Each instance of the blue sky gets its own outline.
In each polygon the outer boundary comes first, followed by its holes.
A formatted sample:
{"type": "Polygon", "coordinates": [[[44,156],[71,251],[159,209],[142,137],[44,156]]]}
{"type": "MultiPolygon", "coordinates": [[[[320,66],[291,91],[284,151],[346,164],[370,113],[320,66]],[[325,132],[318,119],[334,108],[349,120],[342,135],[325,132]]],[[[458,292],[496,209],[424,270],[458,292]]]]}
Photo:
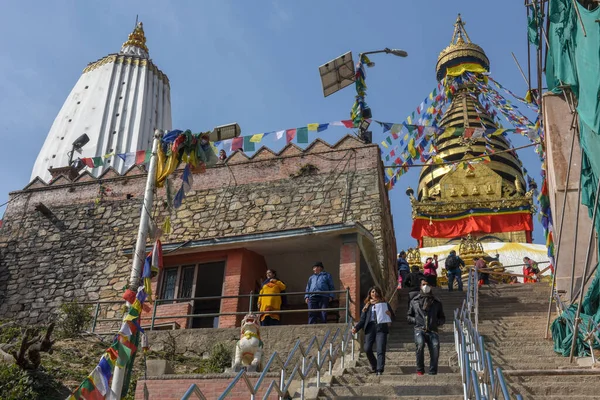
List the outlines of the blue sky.
{"type": "MultiPolygon", "coordinates": [[[[525,95],[526,85],[510,55],[513,51],[525,69],[527,64],[526,17],[522,2],[485,2],[473,0],[441,1],[356,1],[352,0],[258,1],[224,0],[204,1],[121,1],[83,2],[73,0],[45,2],[21,1],[5,2],[0,17],[0,112],[2,118],[1,135],[7,142],[0,164],[0,204],[8,200],[8,192],[23,188],[28,182],[35,158],[57,113],[87,63],[119,50],[134,26],[136,13],[144,24],[151,58],[170,78],[173,121],[174,128],[202,131],[233,121],[240,123],[243,135],[304,126],[308,123],[348,119],[355,93],[352,86],[324,99],[317,67],[351,49],[355,59],[358,53],[387,47],[404,49],[410,54],[408,58],[380,55],[371,58],[377,65],[367,71],[368,101],[376,120],[402,123],[435,86],[435,65],[439,52],[449,44],[457,13],[461,12],[471,39],[484,48],[490,60],[492,76],[516,93],[525,95]]],[[[407,186],[417,187],[418,171],[404,175],[391,196],[398,248],[414,247],[415,241],[410,236],[410,205],[404,192],[407,186]]],[[[527,170],[539,182],[540,163],[532,147],[518,152],[527,170]]],[[[341,128],[332,128],[319,135],[332,144],[348,131],[341,128]]],[[[534,242],[543,243],[543,230],[535,217],[534,242]]],[[[512,139],[515,146],[527,144],[527,140],[515,135],[512,139]]],[[[380,127],[373,126],[374,140],[382,138],[380,127]]]]}

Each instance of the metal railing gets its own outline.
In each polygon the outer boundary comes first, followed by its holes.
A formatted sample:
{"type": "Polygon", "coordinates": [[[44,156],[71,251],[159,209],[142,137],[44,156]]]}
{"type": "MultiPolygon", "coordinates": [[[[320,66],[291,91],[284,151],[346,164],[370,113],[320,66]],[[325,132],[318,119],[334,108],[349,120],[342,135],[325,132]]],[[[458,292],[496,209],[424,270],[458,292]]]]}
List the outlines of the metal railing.
{"type": "MultiPolygon", "coordinates": [[[[473,268],[469,271],[467,287],[467,295],[460,309],[456,309],[454,313],[454,323],[455,343],[461,375],[464,395],[464,400],[495,400],[502,399],[507,400],[511,399],[501,368],[494,368],[491,355],[485,348],[484,339],[478,332],[479,304],[479,292],[478,288],[479,272],[477,268],[473,268]]],[[[522,396],[517,394],[514,399],[522,400],[522,396]]]]}
{"type": "MultiPolygon", "coordinates": [[[[196,318],[211,318],[225,316],[231,316],[244,315],[251,313],[258,315],[267,314],[273,314],[273,311],[266,311],[262,312],[254,310],[254,300],[261,297],[280,296],[304,296],[308,294],[315,295],[334,295],[345,294],[344,303],[344,307],[333,307],[314,310],[304,308],[284,310],[278,310],[276,314],[286,314],[320,312],[343,312],[343,319],[344,323],[348,323],[351,319],[350,314],[350,298],[349,288],[343,290],[316,292],[286,292],[282,294],[256,294],[252,292],[248,294],[220,296],[212,296],[174,299],[156,299],[154,303],[149,329],[153,331],[158,321],[164,320],[169,321],[196,318]],[[249,311],[243,311],[220,312],[210,313],[189,313],[178,315],[170,315],[162,316],[157,314],[160,305],[183,303],[192,303],[196,301],[210,301],[228,299],[242,299],[249,298],[249,311]]],[[[101,318],[102,307],[114,305],[122,305],[122,300],[117,301],[106,301],[86,302],[81,304],[88,304],[93,306],[93,316],[91,328],[91,333],[96,333],[99,324],[114,323],[114,330],[118,330],[119,326],[122,321],[122,317],[117,316],[119,310],[111,310],[115,313],[115,317],[107,318],[101,318]]]]}
{"type": "MultiPolygon", "coordinates": [[[[218,399],[224,400],[239,382],[243,381],[248,392],[250,400],[254,400],[263,386],[268,383],[266,390],[262,398],[266,400],[273,391],[277,392],[280,400],[291,398],[288,393],[291,385],[296,378],[300,378],[300,398],[304,399],[308,379],[311,375],[314,366],[316,377],[316,387],[320,389],[322,369],[326,366],[328,375],[332,374],[334,365],[339,358],[342,370],[345,365],[345,358],[350,344],[350,357],[355,360],[355,352],[351,330],[352,324],[350,320],[343,329],[337,328],[332,337],[331,330],[327,331],[320,342],[315,334],[305,347],[299,338],[285,360],[276,350],[271,356],[254,384],[246,371],[242,370],[236,375],[218,399]],[[266,378],[275,365],[279,365],[277,370],[279,377],[268,382],[266,378]],[[312,349],[316,349],[316,355],[311,355],[312,349]],[[299,356],[298,360],[294,363],[295,356],[299,356]]],[[[202,400],[207,400],[196,384],[192,384],[181,399],[188,400],[193,395],[202,400]]]]}

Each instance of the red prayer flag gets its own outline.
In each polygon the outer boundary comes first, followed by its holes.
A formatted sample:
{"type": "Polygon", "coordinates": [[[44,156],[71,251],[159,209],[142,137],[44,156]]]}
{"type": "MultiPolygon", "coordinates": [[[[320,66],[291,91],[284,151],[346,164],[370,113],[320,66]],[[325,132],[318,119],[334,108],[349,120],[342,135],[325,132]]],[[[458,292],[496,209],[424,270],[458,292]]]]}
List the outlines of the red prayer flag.
{"type": "Polygon", "coordinates": [[[340,121],[344,124],[345,127],[349,128],[353,128],[354,126],[354,122],[351,120],[342,120],[344,121],[340,121]]]}
{"type": "Polygon", "coordinates": [[[233,152],[237,150],[243,150],[243,145],[244,141],[243,137],[237,137],[232,140],[231,151],[233,152]]]}
{"type": "MultiPolygon", "coordinates": [[[[286,143],[290,143],[294,138],[296,135],[296,130],[295,128],[293,129],[287,129],[286,132],[286,143]]],[[[343,123],[345,122],[343,121],[342,121],[343,123]]]]}
{"type": "Polygon", "coordinates": [[[94,168],[93,158],[81,158],[81,160],[87,167],[94,168]]]}
{"type": "Polygon", "coordinates": [[[146,152],[145,150],[141,150],[136,152],[136,156],[135,163],[137,165],[142,164],[145,162],[146,152]]]}

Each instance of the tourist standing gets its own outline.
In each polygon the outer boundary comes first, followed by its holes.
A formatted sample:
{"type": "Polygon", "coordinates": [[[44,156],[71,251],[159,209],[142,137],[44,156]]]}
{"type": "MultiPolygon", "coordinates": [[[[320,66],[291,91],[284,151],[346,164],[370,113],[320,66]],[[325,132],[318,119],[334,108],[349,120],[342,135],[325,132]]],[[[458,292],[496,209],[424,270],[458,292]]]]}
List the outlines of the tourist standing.
{"type": "Polygon", "coordinates": [[[408,301],[410,302],[415,296],[419,294],[420,289],[422,280],[423,281],[427,279],[420,271],[419,267],[415,265],[411,269],[411,273],[406,276],[406,280],[405,285],[409,290],[409,294],[408,301]]]}
{"type": "MultiPolygon", "coordinates": [[[[310,310],[327,309],[331,298],[331,301],[335,297],[334,293],[313,293],[316,292],[321,292],[334,291],[333,279],[329,273],[324,271],[324,266],[322,262],[319,261],[314,263],[313,268],[313,274],[309,279],[306,288],[305,300],[310,310]]],[[[327,322],[327,311],[310,311],[308,321],[309,324],[315,324],[320,322],[325,323],[327,322]]]]}
{"type": "Polygon", "coordinates": [[[424,346],[427,345],[430,356],[430,360],[429,375],[436,375],[438,370],[439,352],[440,343],[439,345],[438,327],[445,323],[445,317],[441,301],[433,296],[432,287],[423,280],[420,292],[410,303],[407,315],[407,319],[409,323],[414,325],[414,334],[416,349],[417,375],[424,375],[424,346]]]}
{"type": "Polygon", "coordinates": [[[429,285],[433,287],[437,287],[437,277],[438,261],[438,257],[435,253],[433,257],[428,257],[424,266],[424,274],[429,285]]]}
{"type": "Polygon", "coordinates": [[[391,321],[393,317],[393,312],[390,304],[386,302],[383,296],[382,291],[378,286],[370,287],[368,296],[365,298],[360,320],[352,329],[353,334],[363,329],[365,330],[364,349],[371,367],[371,373],[375,373],[379,375],[383,374],[385,365],[385,356],[389,329],[388,325],[391,321]],[[375,357],[373,350],[375,344],[377,357],[375,357]]]}
{"type": "Polygon", "coordinates": [[[406,253],[405,251],[401,251],[397,256],[397,264],[398,274],[399,278],[398,279],[401,284],[402,287],[405,287],[405,281],[406,277],[410,271],[410,268],[408,263],[406,260],[406,253]]]}
{"type": "MultiPolygon", "coordinates": [[[[281,309],[282,300],[281,296],[259,296],[266,294],[279,294],[286,290],[286,285],[281,281],[277,279],[275,270],[269,269],[266,273],[267,278],[263,284],[259,294],[258,303],[259,311],[263,312],[270,311],[280,311],[281,309]]],[[[280,325],[280,313],[269,313],[267,314],[261,314],[260,318],[262,326],[280,325]]]]}
{"type": "Polygon", "coordinates": [[[448,283],[448,290],[453,291],[454,281],[456,278],[458,285],[458,290],[463,292],[462,273],[462,268],[466,267],[464,261],[457,255],[455,250],[451,250],[448,256],[445,261],[445,267],[447,271],[448,283]]]}

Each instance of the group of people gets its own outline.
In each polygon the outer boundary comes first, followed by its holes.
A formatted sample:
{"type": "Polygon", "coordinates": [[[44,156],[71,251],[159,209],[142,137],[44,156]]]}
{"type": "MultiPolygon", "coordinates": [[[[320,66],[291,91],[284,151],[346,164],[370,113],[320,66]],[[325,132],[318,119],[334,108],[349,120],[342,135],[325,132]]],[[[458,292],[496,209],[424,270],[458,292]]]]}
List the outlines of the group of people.
{"type": "MultiPolygon", "coordinates": [[[[327,309],[330,303],[335,297],[333,279],[331,275],[324,270],[324,264],[320,261],[316,261],[312,267],[313,273],[308,280],[305,292],[304,300],[309,309],[308,324],[327,323],[327,309]]],[[[258,302],[259,311],[264,313],[260,316],[262,326],[280,325],[280,313],[281,307],[287,303],[287,298],[285,294],[286,286],[282,281],[278,279],[276,271],[272,269],[268,269],[266,273],[266,278],[262,285],[259,293],[258,302]]]]}
{"type": "MultiPolygon", "coordinates": [[[[420,268],[417,266],[410,267],[406,259],[406,252],[402,251],[397,255],[398,281],[398,288],[409,288],[409,293],[418,292],[422,278],[432,287],[436,287],[438,275],[437,271],[439,267],[438,260],[438,255],[434,254],[432,258],[428,256],[423,267],[423,272],[420,272],[420,268]]],[[[454,283],[456,280],[459,292],[463,290],[463,285],[461,277],[463,268],[465,267],[465,262],[457,255],[455,250],[451,250],[445,261],[445,267],[447,272],[448,284],[448,290],[452,291],[454,288],[454,283]]]]}

